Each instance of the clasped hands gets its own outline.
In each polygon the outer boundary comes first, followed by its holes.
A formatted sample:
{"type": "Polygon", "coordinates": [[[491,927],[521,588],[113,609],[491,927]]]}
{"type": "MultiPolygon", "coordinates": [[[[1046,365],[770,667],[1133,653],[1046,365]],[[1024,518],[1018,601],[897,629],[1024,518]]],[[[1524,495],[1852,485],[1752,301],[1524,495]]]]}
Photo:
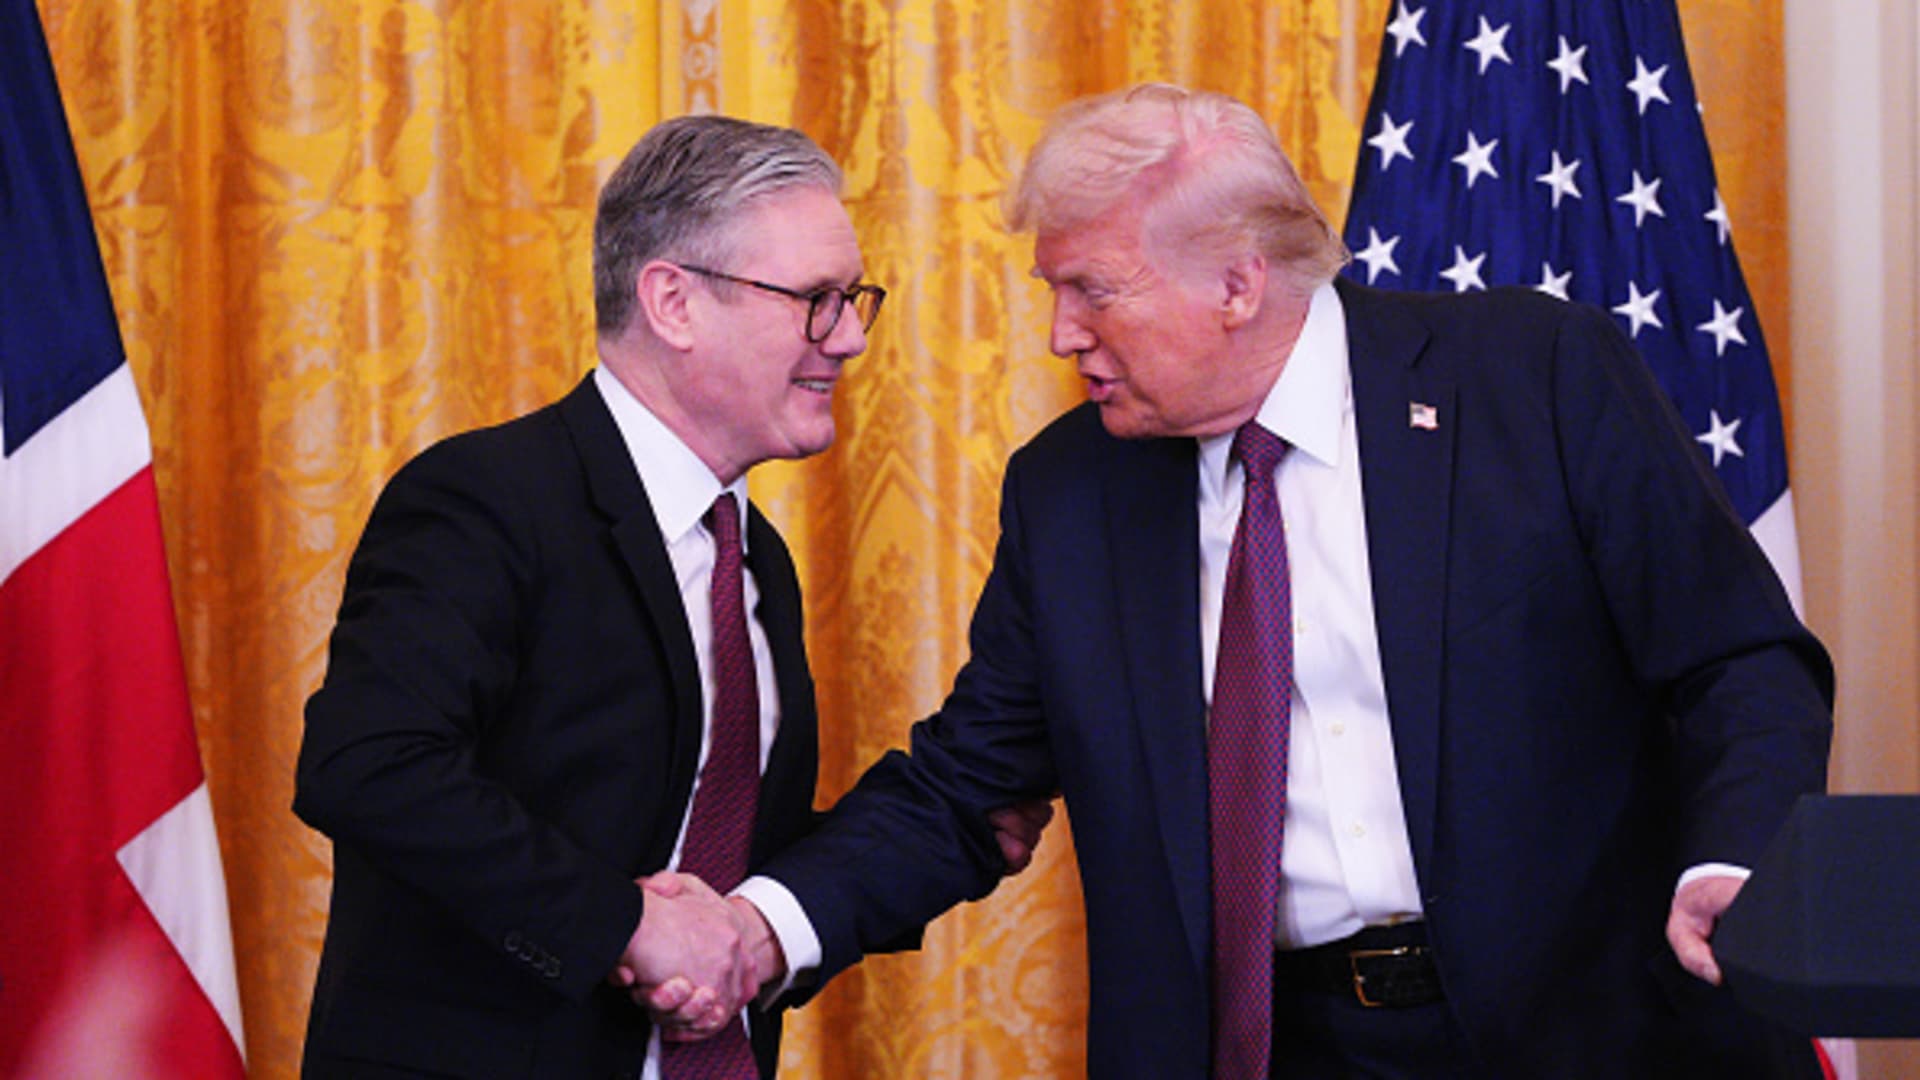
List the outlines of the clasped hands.
{"type": "Polygon", "coordinates": [[[644,915],[608,982],[627,990],[634,1002],[650,1012],[664,1039],[683,1042],[705,1038],[722,1030],[747,1002],[757,996],[764,982],[784,975],[785,966],[778,942],[758,910],[746,899],[722,897],[698,877],[674,872],[663,872],[637,880],[647,895],[644,915]]]}
{"type": "MultiPolygon", "coordinates": [[[[764,983],[786,975],[786,958],[766,919],[754,905],[742,897],[722,897],[698,877],[669,871],[641,878],[637,883],[648,895],[644,915],[608,982],[627,990],[636,1004],[650,1012],[664,1039],[691,1042],[721,1032],[746,1003],[758,996],[764,983]]],[[[1040,800],[998,809],[988,815],[1009,876],[1025,870],[1053,813],[1050,801],[1040,800]]]]}

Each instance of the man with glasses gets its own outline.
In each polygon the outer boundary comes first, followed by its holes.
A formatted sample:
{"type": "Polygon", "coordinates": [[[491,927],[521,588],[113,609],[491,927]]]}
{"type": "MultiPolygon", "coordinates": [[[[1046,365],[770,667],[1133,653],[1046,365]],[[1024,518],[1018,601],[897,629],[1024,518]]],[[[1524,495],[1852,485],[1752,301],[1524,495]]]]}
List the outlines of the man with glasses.
{"type": "MultiPolygon", "coordinates": [[[[335,842],[334,897],[306,1041],[306,1076],[771,1076],[780,1022],[774,1013],[741,1010],[766,973],[752,959],[772,948],[721,894],[809,826],[817,767],[816,722],[796,572],[779,534],[747,500],[745,473],[759,461],[817,454],[833,439],[832,393],[845,363],[862,352],[885,291],[867,282],[835,162],[801,132],[718,117],[682,117],[652,129],[614,172],[600,198],[593,249],[599,367],[563,400],[510,423],[444,440],[403,467],[380,497],[349,568],[326,678],[308,704],[294,810],[335,842]]],[[[760,905],[779,928],[777,901],[760,905]]]]}
{"type": "Polygon", "coordinates": [[[832,332],[847,302],[852,301],[863,326],[870,327],[886,294],[885,288],[872,284],[856,284],[844,289],[830,285],[804,292],[699,266],[683,265],[679,269],[740,285],[744,285],[807,303],[807,319],[804,332],[810,342],[823,343],[832,332]]]}

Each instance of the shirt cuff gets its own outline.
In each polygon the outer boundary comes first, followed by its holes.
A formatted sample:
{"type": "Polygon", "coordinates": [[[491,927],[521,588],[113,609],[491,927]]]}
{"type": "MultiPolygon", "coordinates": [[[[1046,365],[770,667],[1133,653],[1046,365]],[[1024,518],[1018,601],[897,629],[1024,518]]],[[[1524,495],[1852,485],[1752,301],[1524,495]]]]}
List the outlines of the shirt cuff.
{"type": "Polygon", "coordinates": [[[770,986],[763,990],[761,1000],[766,1003],[776,1000],[791,988],[800,974],[819,967],[822,960],[822,949],[817,933],[799,902],[783,884],[771,878],[756,875],[742,882],[730,895],[741,897],[752,903],[766,920],[786,959],[786,971],[778,986],[770,986]]]}
{"type": "Polygon", "coordinates": [[[1675,889],[1676,893],[1692,881],[1706,877],[1734,877],[1743,881],[1751,876],[1751,869],[1734,864],[1710,862],[1695,865],[1689,868],[1680,876],[1675,889]]]}

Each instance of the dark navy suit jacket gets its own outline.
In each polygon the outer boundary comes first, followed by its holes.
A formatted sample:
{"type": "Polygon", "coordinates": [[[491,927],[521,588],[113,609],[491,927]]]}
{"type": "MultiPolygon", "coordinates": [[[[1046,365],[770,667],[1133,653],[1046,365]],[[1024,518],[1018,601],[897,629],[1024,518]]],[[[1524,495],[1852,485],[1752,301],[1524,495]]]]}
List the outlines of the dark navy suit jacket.
{"type": "MultiPolygon", "coordinates": [[[[1392,295],[1343,282],[1375,612],[1400,786],[1425,913],[1449,1003],[1489,1076],[1652,1076],[1705,1044],[1677,1016],[1696,992],[1667,951],[1662,929],[1678,873],[1702,861],[1752,864],[1798,794],[1823,788],[1830,731],[1831,668],[1636,353],[1603,312],[1513,290],[1459,297],[1392,295]],[[1433,406],[1434,429],[1410,423],[1413,404],[1433,406]]],[[[1209,860],[1198,590],[1196,446],[1192,439],[1114,440],[1086,405],[1063,416],[1012,457],[1004,483],[999,549],[971,624],[971,655],[941,711],[913,728],[911,756],[894,753],[874,767],[815,835],[765,868],[793,889],[821,933],[829,977],[888,935],[992,888],[999,863],[983,811],[1054,790],[1064,793],[1084,888],[1090,961],[1089,1074],[1202,1078],[1208,1069],[1209,860]]]]}
{"type": "MultiPolygon", "coordinates": [[[[307,1035],[307,1076],[424,1072],[480,1078],[636,1075],[650,1031],[646,1014],[603,983],[643,913],[635,878],[666,866],[692,786],[701,734],[703,692],[682,601],[655,516],[610,412],[589,379],[560,402],[506,425],[445,440],[403,467],[383,492],[350,565],[325,681],[309,702],[294,809],[335,842],[333,901],[307,1035]]],[[[818,738],[796,574],[784,543],[757,510],[748,511],[746,544],[777,676],[782,721],[765,772],[754,845],[755,862],[811,825],[818,738]]],[[[763,1015],[753,1029],[763,1074],[772,1075],[780,1021],[763,1015]]]]}

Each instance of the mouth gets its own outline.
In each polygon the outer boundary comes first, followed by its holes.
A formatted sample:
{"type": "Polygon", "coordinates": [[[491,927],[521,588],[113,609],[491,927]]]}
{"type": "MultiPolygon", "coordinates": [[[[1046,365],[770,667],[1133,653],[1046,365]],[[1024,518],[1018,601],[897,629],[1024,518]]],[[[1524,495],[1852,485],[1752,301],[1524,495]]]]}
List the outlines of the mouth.
{"type": "Polygon", "coordinates": [[[1103,378],[1098,376],[1082,373],[1082,377],[1086,384],[1089,399],[1098,404],[1104,404],[1111,398],[1119,384],[1119,380],[1103,378]]]}
{"type": "Polygon", "coordinates": [[[800,378],[793,380],[793,385],[807,392],[824,395],[831,395],[836,382],[835,378],[800,378]]]}

